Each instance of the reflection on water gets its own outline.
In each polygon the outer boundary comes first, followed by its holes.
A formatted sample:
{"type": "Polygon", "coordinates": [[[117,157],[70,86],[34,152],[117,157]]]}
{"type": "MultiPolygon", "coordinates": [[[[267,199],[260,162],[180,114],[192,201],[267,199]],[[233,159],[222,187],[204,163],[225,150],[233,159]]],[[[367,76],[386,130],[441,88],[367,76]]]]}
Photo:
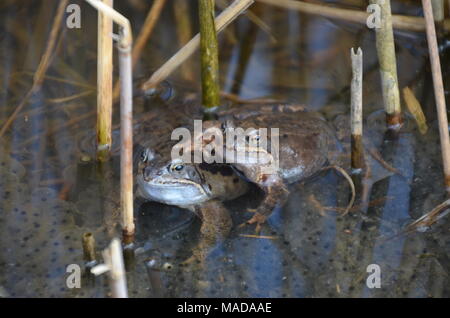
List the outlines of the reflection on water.
{"type": "MultiPolygon", "coordinates": [[[[263,238],[246,237],[241,234],[252,234],[252,227],[236,227],[251,216],[246,210],[257,205],[262,196],[254,188],[249,195],[226,204],[235,225],[229,237],[212,251],[204,263],[181,266],[181,262],[190,257],[199,240],[200,220],[188,211],[160,204],[136,202],[137,246],[135,259],[126,261],[130,297],[172,296],[261,297],[449,297],[448,285],[450,240],[447,219],[443,219],[426,232],[397,235],[409,223],[443,201],[442,174],[437,125],[435,121],[424,35],[405,32],[396,32],[400,88],[408,85],[416,90],[431,128],[426,135],[421,136],[410,119],[396,142],[383,143],[383,123],[377,119],[382,104],[373,33],[361,26],[290,12],[261,5],[253,10],[270,28],[264,30],[243,16],[220,36],[222,89],[245,99],[267,97],[306,105],[308,109],[320,110],[336,127],[344,145],[348,149],[349,84],[351,75],[349,53],[351,47],[361,46],[364,52],[364,102],[368,143],[380,152],[384,159],[401,173],[388,172],[377,160],[371,159],[370,207],[365,212],[352,212],[345,216],[324,207],[343,207],[348,200],[349,192],[346,182],[334,172],[324,173],[308,182],[291,185],[291,194],[286,206],[275,211],[262,231],[263,238]],[[376,263],[381,269],[381,289],[371,289],[366,286],[367,267],[376,263]]],[[[81,240],[82,233],[93,232],[100,251],[119,233],[117,156],[109,165],[99,167],[92,162],[93,130],[95,126],[96,44],[96,13],[83,3],[82,29],[63,31],[45,84],[29,101],[0,142],[0,296],[105,297],[109,295],[106,279],[83,274],[82,288],[71,290],[66,287],[66,265],[73,264],[84,265],[81,240]]],[[[3,1],[0,5],[0,128],[31,86],[32,77],[44,49],[54,8],[36,0],[21,4],[17,1],[3,1]]],[[[136,97],[137,139],[164,143],[172,129],[181,124],[173,114],[183,114],[193,118],[199,110],[177,105],[188,93],[199,93],[198,78],[187,83],[178,71],[169,81],[176,91],[168,107],[156,98],[143,102],[142,97],[136,97]],[[154,131],[139,130],[139,121],[153,122],[154,131]]],[[[136,78],[145,78],[178,49],[179,43],[166,40],[176,38],[172,7],[167,5],[135,72],[136,78]]],[[[146,12],[121,2],[118,9],[131,18],[136,35],[144,20],[146,12]]],[[[416,15],[420,11],[415,3],[400,4],[393,0],[393,8],[399,13],[416,15]]],[[[188,66],[198,74],[198,54],[188,60],[188,66]]],[[[116,109],[113,123],[118,122],[116,109]]],[[[192,20],[197,19],[192,8],[192,20]]]]}

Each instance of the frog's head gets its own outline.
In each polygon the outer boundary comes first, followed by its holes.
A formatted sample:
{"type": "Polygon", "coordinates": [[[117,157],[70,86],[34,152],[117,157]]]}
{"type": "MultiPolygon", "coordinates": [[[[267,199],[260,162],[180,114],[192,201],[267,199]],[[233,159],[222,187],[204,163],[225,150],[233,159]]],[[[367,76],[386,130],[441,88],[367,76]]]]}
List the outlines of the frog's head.
{"type": "Polygon", "coordinates": [[[210,190],[205,186],[205,182],[203,176],[195,164],[185,163],[180,159],[163,158],[155,155],[148,149],[144,149],[141,153],[139,162],[137,179],[140,195],[146,199],[172,205],[180,205],[185,206],[202,203],[209,199],[210,195],[210,190]]]}

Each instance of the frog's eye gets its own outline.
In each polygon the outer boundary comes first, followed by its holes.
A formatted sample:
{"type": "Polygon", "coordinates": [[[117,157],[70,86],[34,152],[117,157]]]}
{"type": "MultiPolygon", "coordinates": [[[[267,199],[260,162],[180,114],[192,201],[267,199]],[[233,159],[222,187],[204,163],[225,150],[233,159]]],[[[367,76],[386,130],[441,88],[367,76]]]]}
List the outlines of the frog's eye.
{"type": "Polygon", "coordinates": [[[185,165],[179,164],[174,164],[176,165],[172,165],[171,170],[174,171],[179,171],[183,170],[184,166],[185,165]]]}
{"type": "Polygon", "coordinates": [[[140,156],[140,160],[144,163],[147,162],[148,158],[149,160],[149,149],[146,149],[142,151],[140,156]]]}

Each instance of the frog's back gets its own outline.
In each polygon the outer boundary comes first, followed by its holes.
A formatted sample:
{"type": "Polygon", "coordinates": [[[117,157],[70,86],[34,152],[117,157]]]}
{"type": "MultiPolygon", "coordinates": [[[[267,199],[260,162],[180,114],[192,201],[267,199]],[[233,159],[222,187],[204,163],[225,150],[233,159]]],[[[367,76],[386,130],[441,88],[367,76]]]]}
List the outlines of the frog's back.
{"type": "Polygon", "coordinates": [[[317,172],[331,160],[331,156],[340,151],[340,145],[334,131],[323,118],[322,116],[317,113],[308,112],[300,110],[301,111],[275,112],[256,115],[254,113],[242,120],[235,120],[235,125],[245,129],[252,128],[267,128],[270,135],[270,128],[279,128],[279,173],[283,179],[288,183],[296,182],[309,177],[317,172]]]}
{"type": "Polygon", "coordinates": [[[314,114],[302,112],[294,115],[286,116],[280,116],[279,134],[280,156],[280,173],[284,180],[290,183],[302,180],[311,176],[331,161],[333,161],[332,157],[339,151],[340,147],[339,142],[332,128],[328,125],[326,121],[314,114]]]}

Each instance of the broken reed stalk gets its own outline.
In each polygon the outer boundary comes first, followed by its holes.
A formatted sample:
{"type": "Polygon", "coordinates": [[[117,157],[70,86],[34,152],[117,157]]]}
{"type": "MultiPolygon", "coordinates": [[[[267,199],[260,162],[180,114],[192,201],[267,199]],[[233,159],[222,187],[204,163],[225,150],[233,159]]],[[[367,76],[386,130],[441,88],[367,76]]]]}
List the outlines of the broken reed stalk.
{"type": "Polygon", "coordinates": [[[121,176],[120,180],[121,184],[121,207],[123,212],[122,217],[124,243],[129,244],[133,242],[135,230],[133,208],[133,159],[132,155],[133,149],[132,107],[133,103],[132,98],[132,66],[131,47],[124,48],[119,46],[120,54],[119,58],[120,68],[120,72],[121,100],[120,104],[121,114],[121,126],[120,130],[121,138],[121,176]]]}
{"type": "Polygon", "coordinates": [[[132,110],[133,106],[132,99],[132,58],[131,54],[132,44],[132,32],[129,20],[115,10],[98,0],[85,0],[90,4],[107,15],[120,26],[120,32],[118,40],[120,76],[120,84],[121,90],[120,107],[121,125],[120,129],[121,147],[120,171],[121,201],[123,239],[125,244],[131,244],[134,239],[135,230],[133,206],[133,177],[132,173],[133,169],[132,152],[133,152],[132,133],[132,110]]]}
{"type": "Polygon", "coordinates": [[[104,250],[102,254],[106,265],[108,267],[109,271],[110,284],[113,298],[128,298],[128,294],[127,287],[125,270],[121,245],[119,240],[116,238],[113,239],[108,248],[104,250]]]}
{"type": "Polygon", "coordinates": [[[434,90],[438,118],[440,137],[442,152],[444,173],[445,177],[445,184],[447,192],[450,194],[450,146],[448,124],[446,109],[446,104],[443,83],[438,47],[431,3],[429,0],[422,0],[422,4],[426,23],[426,31],[431,65],[434,90]]]}
{"type": "Polygon", "coordinates": [[[63,19],[68,2],[68,0],[64,0],[59,3],[56,13],[55,17],[49,37],[48,43],[45,51],[41,59],[33,78],[33,83],[31,88],[14,111],[7,120],[0,130],[0,138],[2,137],[13,122],[19,113],[27,103],[29,99],[41,86],[45,78],[45,75],[50,65],[55,48],[57,44],[57,40],[59,33],[62,20],[63,19]]]}
{"type": "MultiPolygon", "coordinates": [[[[197,34],[181,49],[174,55],[162,66],[142,85],[142,89],[146,91],[154,89],[158,84],[164,80],[193,54],[199,46],[200,42],[200,35],[197,34]]],[[[217,33],[221,32],[221,31],[233,21],[252,4],[255,0],[236,0],[215,19],[215,24],[217,33]]]]}
{"type": "MultiPolygon", "coordinates": [[[[112,95],[113,73],[113,41],[111,35],[113,31],[113,24],[111,19],[106,15],[98,10],[98,38],[97,73],[97,159],[101,162],[106,162],[109,158],[109,153],[112,141],[111,133],[112,117],[112,95]]],[[[113,7],[113,0],[100,0],[107,6],[113,7]]]]}
{"type": "Polygon", "coordinates": [[[360,47],[356,52],[351,48],[352,71],[353,75],[351,85],[351,166],[355,174],[360,173],[364,166],[363,147],[362,138],[363,132],[362,109],[362,92],[363,70],[363,53],[360,47]]]}
{"type": "Polygon", "coordinates": [[[448,199],[434,208],[429,212],[425,214],[407,226],[405,230],[407,233],[412,231],[417,230],[421,227],[425,228],[429,228],[432,225],[437,221],[448,213],[448,208],[450,205],[450,199],[448,199]]]}
{"type": "MultiPolygon", "coordinates": [[[[296,10],[308,14],[318,15],[323,17],[348,21],[357,23],[366,24],[369,13],[363,11],[344,9],[329,6],[303,2],[304,1],[284,0],[255,0],[257,1],[271,5],[281,7],[287,9],[296,10]]],[[[425,31],[425,20],[420,17],[397,15],[393,15],[392,18],[393,27],[397,29],[420,32],[425,31]]],[[[444,20],[444,28],[446,31],[450,30],[450,20],[444,20]]]]}
{"type": "MultiPolygon", "coordinates": [[[[134,68],[142,53],[153,31],[160,16],[162,10],[167,0],[155,0],[151,8],[148,13],[140,32],[135,42],[132,53],[132,64],[134,68]]],[[[118,98],[120,94],[120,82],[116,82],[114,89],[114,101],[118,98]]]]}
{"type": "Polygon", "coordinates": [[[392,25],[390,0],[371,0],[370,2],[379,6],[381,10],[380,28],[376,28],[376,45],[379,63],[383,96],[384,104],[386,115],[386,120],[388,131],[397,132],[401,127],[401,110],[398,82],[394,39],[392,25]]]}
{"type": "Polygon", "coordinates": [[[143,26],[140,33],[136,39],[133,49],[132,56],[132,62],[133,66],[135,66],[141,55],[147,43],[149,38],[153,31],[160,16],[165,4],[167,0],[155,0],[147,16],[143,26]]]}
{"type": "MultiPolygon", "coordinates": [[[[191,40],[193,34],[192,27],[189,14],[190,12],[190,2],[185,0],[174,0],[173,7],[175,19],[177,24],[177,29],[176,27],[178,41],[181,47],[187,43],[191,40]]],[[[194,81],[194,74],[192,68],[190,68],[188,64],[181,64],[181,73],[184,79],[188,81],[194,81]]]]}
{"type": "Polygon", "coordinates": [[[86,266],[90,267],[96,264],[95,240],[95,239],[92,233],[84,233],[82,236],[82,243],[84,259],[86,263],[86,266]]]}
{"type": "Polygon", "coordinates": [[[217,107],[220,103],[219,88],[219,72],[218,49],[217,35],[214,21],[215,13],[215,9],[214,0],[199,0],[199,13],[200,35],[201,70],[202,92],[202,103],[204,107],[209,108],[217,107]]]}

